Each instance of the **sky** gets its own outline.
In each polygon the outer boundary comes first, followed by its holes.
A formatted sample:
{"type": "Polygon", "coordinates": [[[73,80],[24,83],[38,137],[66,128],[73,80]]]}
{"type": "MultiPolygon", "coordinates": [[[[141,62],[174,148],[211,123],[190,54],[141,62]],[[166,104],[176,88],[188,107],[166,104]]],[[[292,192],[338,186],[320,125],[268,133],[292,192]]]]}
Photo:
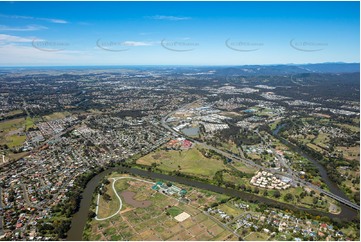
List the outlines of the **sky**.
{"type": "Polygon", "coordinates": [[[360,62],[360,2],[0,2],[0,66],[77,66],[100,65],[227,65],[311,63],[334,62],[360,62]]]}

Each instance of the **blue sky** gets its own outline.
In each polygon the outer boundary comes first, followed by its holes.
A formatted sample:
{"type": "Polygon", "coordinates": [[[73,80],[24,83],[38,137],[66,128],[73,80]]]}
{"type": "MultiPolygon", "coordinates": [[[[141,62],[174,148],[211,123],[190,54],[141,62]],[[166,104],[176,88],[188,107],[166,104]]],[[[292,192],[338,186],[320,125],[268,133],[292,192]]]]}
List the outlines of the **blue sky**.
{"type": "Polygon", "coordinates": [[[23,65],[194,65],[230,65],[340,62],[359,62],[360,44],[360,28],[359,24],[360,14],[359,2],[59,2],[0,2],[0,66],[23,65]]]}

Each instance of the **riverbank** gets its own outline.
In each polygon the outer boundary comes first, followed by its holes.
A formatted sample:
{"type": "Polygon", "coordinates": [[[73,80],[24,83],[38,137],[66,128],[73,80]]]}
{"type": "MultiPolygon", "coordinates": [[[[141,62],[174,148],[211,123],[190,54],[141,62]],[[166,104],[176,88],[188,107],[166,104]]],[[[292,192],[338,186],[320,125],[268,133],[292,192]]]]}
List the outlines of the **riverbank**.
{"type": "Polygon", "coordinates": [[[68,232],[67,240],[73,241],[82,240],[82,234],[88,218],[89,209],[92,201],[92,197],[95,190],[101,179],[102,179],[113,171],[124,172],[140,176],[146,178],[151,179],[171,181],[190,186],[222,194],[228,195],[228,196],[241,198],[242,200],[254,202],[263,203],[273,207],[291,210],[297,212],[303,211],[303,212],[317,216],[324,216],[335,219],[350,221],[357,216],[358,212],[342,204],[342,210],[340,214],[333,214],[305,208],[293,205],[278,202],[271,199],[240,191],[221,187],[201,182],[188,179],[183,177],[173,176],[132,168],[117,167],[115,168],[111,168],[100,173],[91,179],[83,192],[79,210],[73,217],[70,230],[68,232]]]}

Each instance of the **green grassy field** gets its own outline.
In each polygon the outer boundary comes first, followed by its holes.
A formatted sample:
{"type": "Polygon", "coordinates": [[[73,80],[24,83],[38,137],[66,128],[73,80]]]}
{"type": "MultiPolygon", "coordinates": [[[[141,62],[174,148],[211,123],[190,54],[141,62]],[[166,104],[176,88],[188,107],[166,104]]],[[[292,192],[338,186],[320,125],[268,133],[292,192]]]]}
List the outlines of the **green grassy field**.
{"type": "Polygon", "coordinates": [[[250,166],[246,166],[246,165],[240,162],[233,162],[233,164],[232,164],[236,169],[246,173],[254,174],[257,170],[254,168],[250,166]]]}
{"type": "Polygon", "coordinates": [[[20,114],[24,113],[23,112],[22,110],[14,110],[12,111],[11,111],[5,114],[4,117],[10,117],[20,114]]]}
{"type": "Polygon", "coordinates": [[[355,125],[343,124],[334,124],[337,125],[339,127],[347,129],[353,132],[359,132],[360,130],[359,125],[355,125]]]}
{"type": "Polygon", "coordinates": [[[330,139],[328,134],[323,133],[319,133],[316,139],[313,141],[315,145],[319,146],[323,148],[327,148],[326,147],[330,139]]]}
{"type": "Polygon", "coordinates": [[[25,119],[23,118],[16,118],[18,119],[13,119],[0,122],[0,131],[6,132],[23,127],[24,123],[25,123],[25,119]]]}
{"type": "Polygon", "coordinates": [[[26,139],[26,135],[23,132],[35,126],[33,119],[29,117],[25,118],[19,118],[0,122],[0,145],[8,145],[9,148],[20,147],[22,146],[26,139]]]}
{"type": "Polygon", "coordinates": [[[106,200],[105,201],[104,196],[100,196],[99,203],[99,208],[100,208],[98,212],[99,212],[98,217],[100,218],[104,218],[109,216],[115,213],[118,209],[120,204],[119,205],[119,201],[115,196],[114,192],[112,188],[112,180],[111,183],[106,186],[107,190],[107,192],[106,192],[111,198],[110,202],[106,200]]]}
{"type": "Polygon", "coordinates": [[[14,119],[1,122],[0,123],[0,145],[8,145],[9,148],[17,147],[22,146],[23,142],[26,140],[26,136],[23,134],[20,135],[16,133],[22,133],[26,123],[25,118],[17,118],[19,119],[14,119]]]}
{"type": "Polygon", "coordinates": [[[26,132],[29,128],[33,128],[35,127],[34,120],[32,119],[33,118],[27,117],[25,121],[25,128],[26,132]]]}
{"type": "Polygon", "coordinates": [[[245,184],[245,185],[249,185],[249,179],[245,178],[242,178],[238,176],[232,175],[227,172],[223,172],[223,179],[224,181],[240,185],[245,184]]]}
{"type": "Polygon", "coordinates": [[[226,142],[222,143],[222,145],[221,149],[223,150],[230,151],[236,154],[238,154],[239,153],[237,148],[236,144],[235,144],[232,142],[224,143],[226,142]]]}
{"type": "Polygon", "coordinates": [[[296,139],[299,143],[300,142],[304,144],[307,144],[311,142],[315,137],[314,135],[306,135],[306,136],[299,134],[301,135],[292,135],[291,137],[296,139]]]}
{"type": "Polygon", "coordinates": [[[6,139],[6,144],[10,147],[8,148],[18,147],[22,146],[26,139],[26,136],[24,135],[18,136],[20,135],[13,135],[11,136],[7,136],[6,139]]]}
{"type": "Polygon", "coordinates": [[[183,211],[179,208],[175,206],[173,207],[172,207],[168,209],[167,210],[168,213],[173,217],[174,217],[182,213],[183,211]]]}
{"type": "Polygon", "coordinates": [[[242,213],[242,211],[236,208],[232,205],[229,203],[225,203],[220,205],[217,207],[227,214],[231,215],[235,217],[236,217],[242,213]]]}
{"type": "Polygon", "coordinates": [[[275,130],[277,126],[281,121],[282,120],[276,120],[276,121],[270,124],[269,126],[271,130],[275,130]]]}
{"type": "Polygon", "coordinates": [[[326,151],[322,148],[314,144],[310,143],[308,143],[307,146],[312,149],[316,151],[322,153],[326,151]]]}
{"type": "Polygon", "coordinates": [[[57,112],[53,113],[49,115],[44,116],[43,118],[47,121],[49,121],[57,119],[61,119],[71,115],[71,113],[67,112],[57,112]]]}
{"type": "Polygon", "coordinates": [[[210,159],[203,156],[197,148],[192,148],[192,149],[180,151],[170,150],[172,151],[166,151],[162,150],[151,153],[137,160],[136,164],[149,165],[149,167],[152,163],[156,163],[158,168],[162,170],[169,171],[179,170],[183,173],[211,177],[219,170],[226,169],[226,167],[221,160],[214,159],[210,159]]]}
{"type": "Polygon", "coordinates": [[[268,240],[266,239],[270,236],[264,233],[258,232],[253,232],[251,233],[243,239],[245,239],[247,241],[263,241],[268,240]]]}

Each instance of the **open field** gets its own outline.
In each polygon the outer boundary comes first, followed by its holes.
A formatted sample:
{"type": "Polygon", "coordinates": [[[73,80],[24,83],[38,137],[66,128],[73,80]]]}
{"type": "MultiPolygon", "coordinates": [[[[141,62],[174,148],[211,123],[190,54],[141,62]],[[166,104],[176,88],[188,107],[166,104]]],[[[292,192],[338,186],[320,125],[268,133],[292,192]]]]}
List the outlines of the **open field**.
{"type": "Polygon", "coordinates": [[[33,128],[35,125],[33,119],[29,117],[25,117],[27,118],[20,118],[8,120],[0,122],[0,145],[5,145],[5,144],[10,148],[14,148],[21,147],[25,141],[26,139],[25,130],[26,132],[29,128],[33,128]]]}
{"type": "Polygon", "coordinates": [[[261,232],[254,232],[252,233],[251,233],[243,239],[245,239],[247,241],[263,241],[268,240],[266,239],[270,236],[266,234],[261,232]]]}
{"type": "Polygon", "coordinates": [[[322,133],[319,133],[317,137],[317,138],[312,142],[316,145],[322,148],[326,149],[328,147],[326,147],[330,140],[329,135],[321,132],[322,133]]]}
{"type": "Polygon", "coordinates": [[[233,162],[233,164],[232,164],[236,169],[241,171],[245,173],[247,173],[254,174],[257,170],[254,168],[250,166],[248,166],[240,162],[233,162]]]}
{"type": "Polygon", "coordinates": [[[336,126],[347,129],[353,132],[360,132],[359,122],[356,127],[356,125],[342,124],[335,124],[336,126]]]}
{"type": "Polygon", "coordinates": [[[307,144],[311,142],[315,137],[314,135],[310,135],[310,134],[303,136],[305,135],[298,134],[300,135],[295,135],[289,136],[295,139],[299,142],[305,144],[307,144]]]}
{"type": "Polygon", "coordinates": [[[169,171],[179,170],[183,173],[203,176],[208,177],[213,177],[216,171],[226,169],[226,166],[224,165],[222,160],[212,159],[207,158],[202,155],[200,151],[196,148],[192,148],[192,149],[180,151],[171,150],[169,151],[162,150],[151,153],[137,160],[137,164],[147,165],[149,166],[153,163],[157,163],[157,168],[162,170],[169,171]]]}
{"type": "Polygon", "coordinates": [[[9,153],[7,156],[8,159],[11,160],[17,160],[26,156],[30,153],[28,152],[21,152],[19,153],[9,153]]]}
{"type": "Polygon", "coordinates": [[[112,184],[111,183],[106,186],[106,192],[112,199],[109,201],[105,200],[104,197],[105,196],[100,196],[99,203],[99,207],[102,208],[98,210],[98,217],[100,218],[104,218],[110,216],[116,212],[120,204],[119,205],[119,200],[115,198],[115,196],[114,192],[112,188],[112,184]]]}
{"type": "Polygon", "coordinates": [[[16,118],[18,119],[13,119],[0,122],[0,132],[6,132],[23,127],[23,126],[25,122],[25,118],[16,118]]]}
{"type": "Polygon", "coordinates": [[[351,147],[338,146],[334,149],[337,151],[341,151],[343,154],[343,158],[347,160],[360,160],[360,155],[359,157],[360,151],[360,147],[358,144],[357,146],[351,147]]]}
{"type": "Polygon", "coordinates": [[[26,139],[26,136],[24,135],[14,135],[10,136],[7,136],[5,139],[5,141],[9,148],[18,147],[22,146],[26,139]]]}
{"type": "Polygon", "coordinates": [[[227,182],[233,183],[237,185],[243,185],[241,184],[249,185],[249,178],[241,177],[231,174],[227,172],[223,172],[223,180],[227,182]]]}
{"type": "Polygon", "coordinates": [[[4,115],[5,118],[6,116],[6,118],[21,114],[23,113],[23,110],[17,109],[19,110],[14,110],[9,112],[4,115]]]}
{"type": "Polygon", "coordinates": [[[269,126],[271,130],[275,130],[277,126],[281,121],[282,120],[277,120],[275,121],[270,124],[269,125],[269,126]]]}
{"type": "Polygon", "coordinates": [[[242,210],[238,209],[231,203],[225,203],[220,205],[219,204],[218,208],[225,212],[227,214],[229,214],[235,217],[236,217],[242,214],[243,212],[242,210]]]}
{"type": "Polygon", "coordinates": [[[26,137],[24,131],[26,122],[25,118],[20,118],[16,119],[8,120],[0,122],[0,145],[8,145],[10,148],[17,147],[21,146],[26,139],[26,137]]]}
{"type": "Polygon", "coordinates": [[[47,121],[55,120],[58,119],[62,119],[66,117],[71,115],[71,113],[67,112],[56,112],[54,113],[53,113],[49,115],[44,116],[43,119],[47,121]]]}
{"type": "Polygon", "coordinates": [[[29,128],[33,128],[35,127],[34,120],[32,118],[28,117],[26,117],[25,124],[25,128],[26,132],[29,128]]]}
{"type": "Polygon", "coordinates": [[[317,145],[310,143],[308,143],[307,146],[312,149],[316,151],[322,153],[327,151],[317,145]]]}
{"type": "Polygon", "coordinates": [[[231,142],[223,142],[222,145],[222,147],[217,147],[223,150],[233,152],[231,153],[239,154],[238,148],[237,147],[235,143],[231,142]]]}
{"type": "Polygon", "coordinates": [[[253,153],[249,153],[248,155],[247,153],[248,158],[252,160],[261,160],[261,156],[259,154],[253,153]]]}
{"type": "Polygon", "coordinates": [[[168,213],[173,217],[174,217],[182,213],[183,211],[179,208],[175,206],[172,207],[168,209],[167,210],[168,213]]]}
{"type": "MultiPolygon", "coordinates": [[[[136,207],[126,202],[122,196],[123,207],[119,213],[113,217],[103,221],[92,220],[90,229],[85,231],[85,238],[89,240],[184,240],[236,240],[237,238],[230,232],[219,225],[206,215],[200,210],[187,204],[179,202],[177,198],[168,196],[152,189],[152,185],[141,181],[126,179],[122,179],[115,183],[118,194],[122,194],[125,190],[134,193],[133,199],[137,201],[151,201],[150,205],[146,208],[136,207]],[[173,217],[182,212],[188,213],[191,217],[181,222],[179,222],[173,217]]],[[[115,203],[104,207],[116,210],[117,205],[115,203]]],[[[108,193],[112,199],[116,200],[114,193],[108,193]]],[[[101,211],[104,206],[99,206],[99,213],[105,213],[101,211]]]]}

